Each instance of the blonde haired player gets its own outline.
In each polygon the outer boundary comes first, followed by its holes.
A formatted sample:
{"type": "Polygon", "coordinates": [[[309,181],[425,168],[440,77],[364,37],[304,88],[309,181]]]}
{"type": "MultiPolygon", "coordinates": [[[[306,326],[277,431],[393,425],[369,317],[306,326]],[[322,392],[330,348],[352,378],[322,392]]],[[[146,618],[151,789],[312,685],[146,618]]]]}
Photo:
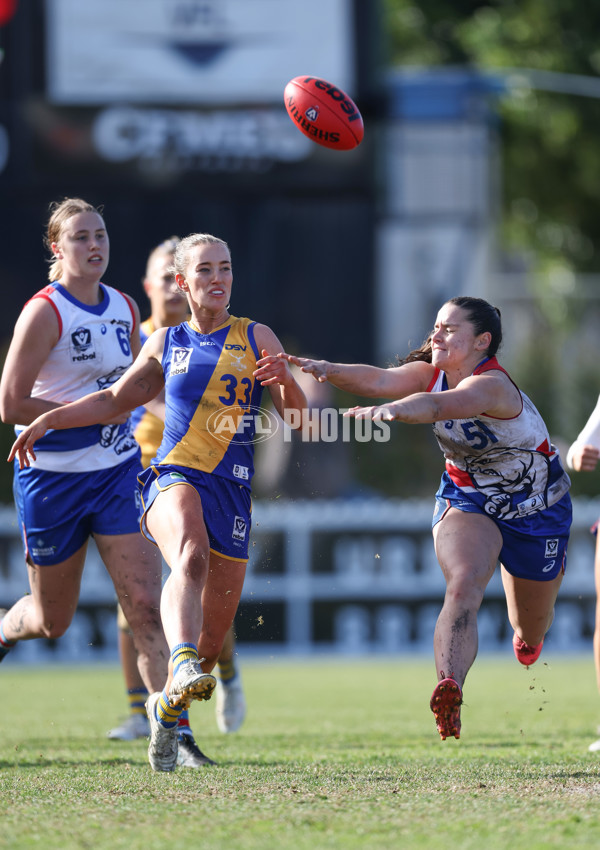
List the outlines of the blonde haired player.
{"type": "MultiPolygon", "coordinates": [[[[140,534],[137,477],[142,470],[128,415],[115,415],[97,419],[86,428],[51,434],[37,445],[37,459],[26,469],[15,467],[14,490],[31,591],[12,606],[0,621],[0,661],[18,640],[60,637],[68,628],[76,610],[88,542],[92,535],[132,628],[137,648],[140,674],[149,689],[159,687],[167,671],[167,650],[158,610],[161,585],[161,563],[154,548],[140,534]]],[[[101,211],[81,198],[67,198],[51,205],[45,242],[50,254],[49,284],[37,292],[24,306],[15,327],[0,385],[0,406],[3,422],[15,424],[16,433],[42,413],[56,409],[93,391],[110,387],[128,369],[140,350],[139,311],[131,297],[101,282],[109,263],[109,237],[101,211]]]]}
{"type": "MultiPolygon", "coordinates": [[[[188,300],[176,284],[173,266],[174,253],[180,239],[174,235],[153,248],[148,256],[143,286],[150,303],[151,315],[139,326],[142,345],[154,331],[162,327],[174,327],[189,318],[188,300]]],[[[107,733],[109,739],[126,740],[148,737],[150,732],[145,707],[148,694],[137,668],[137,655],[130,628],[120,606],[118,606],[117,618],[119,650],[126,687],[130,712],[124,722],[107,733]]],[[[218,662],[219,681],[216,691],[216,718],[218,727],[223,734],[237,731],[245,720],[246,704],[240,674],[235,661],[235,636],[232,627],[228,632],[218,662]]],[[[164,424],[162,418],[140,406],[132,415],[134,435],[141,449],[143,468],[149,466],[161,443],[164,424]]],[[[184,710],[178,720],[178,765],[196,768],[214,763],[201,752],[196,743],[189,722],[188,711],[184,710]]]]}

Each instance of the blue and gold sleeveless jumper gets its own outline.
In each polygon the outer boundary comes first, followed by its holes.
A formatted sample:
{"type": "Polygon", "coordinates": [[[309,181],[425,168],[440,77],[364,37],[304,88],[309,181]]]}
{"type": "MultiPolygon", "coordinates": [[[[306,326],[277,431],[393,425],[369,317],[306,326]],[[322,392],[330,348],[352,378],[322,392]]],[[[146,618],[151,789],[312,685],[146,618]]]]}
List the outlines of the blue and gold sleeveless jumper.
{"type": "MultiPolygon", "coordinates": [[[[261,405],[262,387],[253,377],[259,353],[254,336],[255,321],[230,316],[225,323],[208,334],[202,334],[188,321],[166,331],[162,362],[165,381],[165,419],[162,443],[150,467],[140,477],[145,515],[157,494],[171,486],[188,483],[199,491],[212,550],[226,557],[238,560],[246,559],[250,524],[250,490],[254,467],[253,461],[255,432],[253,410],[261,405]]],[[[141,529],[151,539],[144,520],[141,529]]]]}

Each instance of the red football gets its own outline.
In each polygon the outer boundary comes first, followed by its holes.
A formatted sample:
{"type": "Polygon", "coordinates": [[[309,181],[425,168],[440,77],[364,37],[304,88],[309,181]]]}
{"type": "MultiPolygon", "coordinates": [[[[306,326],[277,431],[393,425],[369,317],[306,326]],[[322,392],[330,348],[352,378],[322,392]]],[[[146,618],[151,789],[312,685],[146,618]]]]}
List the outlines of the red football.
{"type": "Polygon", "coordinates": [[[349,150],[359,145],[363,138],[364,128],[362,117],[353,100],[341,89],[322,79],[308,76],[297,76],[288,83],[284,91],[284,101],[287,112],[300,131],[313,141],[330,149],[349,150]]]}

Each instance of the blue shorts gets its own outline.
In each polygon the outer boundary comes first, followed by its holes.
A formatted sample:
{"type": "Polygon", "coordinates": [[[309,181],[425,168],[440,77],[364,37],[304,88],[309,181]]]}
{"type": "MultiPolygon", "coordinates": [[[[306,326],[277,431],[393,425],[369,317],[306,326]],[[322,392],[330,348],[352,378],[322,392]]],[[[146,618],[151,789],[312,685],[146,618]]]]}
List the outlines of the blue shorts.
{"type": "Polygon", "coordinates": [[[572,519],[572,509],[571,500],[568,492],[556,503],[551,507],[520,518],[504,521],[490,516],[456,486],[453,494],[446,479],[436,495],[436,504],[432,524],[432,528],[441,520],[450,507],[466,512],[480,513],[493,521],[501,532],[503,543],[499,556],[499,561],[512,576],[539,581],[550,581],[566,569],[567,547],[572,519]],[[440,495],[443,488],[444,496],[440,495]]]}
{"type": "Polygon", "coordinates": [[[141,508],[137,479],[141,466],[139,454],[111,468],[85,473],[69,473],[41,470],[31,467],[19,470],[16,461],[13,489],[18,519],[28,562],[41,566],[55,565],[64,561],[80,549],[92,534],[117,535],[139,532],[141,508]]]}
{"type": "Polygon", "coordinates": [[[138,476],[143,504],[142,532],[151,542],[156,543],[146,526],[146,515],[157,496],[163,491],[173,486],[186,485],[193,487],[200,496],[204,520],[211,551],[225,558],[238,561],[248,561],[249,538],[251,526],[251,495],[249,489],[226,478],[186,467],[171,465],[149,466],[138,476]]]}

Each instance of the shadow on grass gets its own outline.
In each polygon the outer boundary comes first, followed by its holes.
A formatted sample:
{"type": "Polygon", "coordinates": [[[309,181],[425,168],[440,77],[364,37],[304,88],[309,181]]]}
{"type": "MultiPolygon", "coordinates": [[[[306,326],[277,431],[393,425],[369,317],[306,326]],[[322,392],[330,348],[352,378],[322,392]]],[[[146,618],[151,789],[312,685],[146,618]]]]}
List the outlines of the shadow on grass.
{"type": "Polygon", "coordinates": [[[547,775],[549,779],[561,780],[568,779],[586,779],[595,778],[600,780],[600,765],[595,768],[591,767],[589,771],[574,770],[570,771],[549,772],[547,775]]]}

